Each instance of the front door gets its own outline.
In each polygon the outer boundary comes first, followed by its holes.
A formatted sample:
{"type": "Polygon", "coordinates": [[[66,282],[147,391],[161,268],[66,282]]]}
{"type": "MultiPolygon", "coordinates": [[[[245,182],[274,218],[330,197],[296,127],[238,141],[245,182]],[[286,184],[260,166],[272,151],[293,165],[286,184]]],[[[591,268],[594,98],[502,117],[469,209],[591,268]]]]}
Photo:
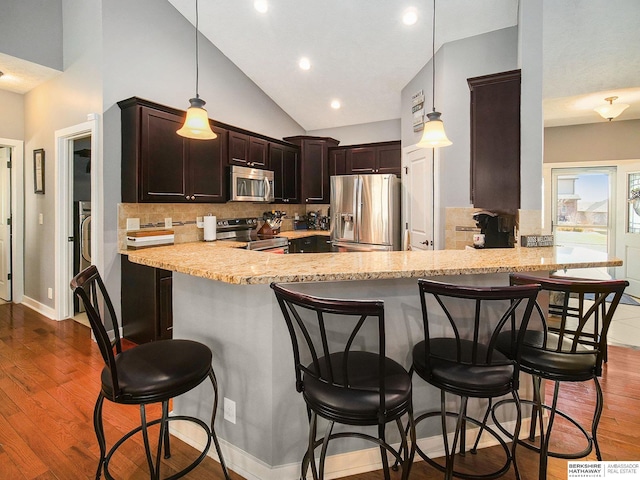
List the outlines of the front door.
{"type": "Polygon", "coordinates": [[[616,277],[630,281],[626,293],[640,298],[640,163],[622,165],[618,167],[618,203],[617,208],[619,213],[617,224],[618,235],[617,240],[616,256],[623,260],[623,266],[618,268],[616,272],[616,277]]]}
{"type": "MultiPolygon", "coordinates": [[[[615,167],[580,167],[575,168],[552,168],[552,226],[556,245],[564,247],[588,249],[593,251],[596,258],[600,254],[613,253],[615,248],[615,204],[614,199],[616,171],[615,167]]],[[[574,275],[606,280],[613,272],[604,267],[591,269],[582,269],[574,275]]]]}

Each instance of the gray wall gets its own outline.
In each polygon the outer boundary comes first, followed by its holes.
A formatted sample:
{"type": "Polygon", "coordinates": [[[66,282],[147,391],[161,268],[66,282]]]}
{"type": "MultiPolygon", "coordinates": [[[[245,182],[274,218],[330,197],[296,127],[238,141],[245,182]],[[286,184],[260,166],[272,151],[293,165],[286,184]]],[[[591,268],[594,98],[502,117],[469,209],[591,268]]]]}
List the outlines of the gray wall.
{"type": "MultiPolygon", "coordinates": [[[[516,69],[517,65],[517,53],[518,31],[516,27],[512,27],[445,44],[436,53],[436,110],[441,112],[447,134],[453,144],[448,147],[440,149],[440,161],[441,175],[439,180],[441,191],[440,203],[442,207],[465,207],[470,205],[469,191],[470,179],[470,119],[468,78],[516,69]]],[[[415,144],[419,141],[421,133],[413,132],[411,107],[413,94],[422,89],[425,95],[425,111],[431,111],[432,103],[432,65],[431,61],[402,89],[401,100],[402,147],[415,144]]]]}
{"type": "MultiPolygon", "coordinates": [[[[120,304],[120,268],[117,250],[117,206],[121,198],[120,178],[121,166],[121,136],[120,112],[117,101],[136,96],[181,109],[188,108],[188,99],[195,95],[194,28],[167,0],[110,0],[102,5],[104,66],[103,70],[104,120],[103,156],[104,166],[104,246],[106,283],[112,294],[115,305],[120,304]]],[[[199,44],[200,67],[199,94],[205,101],[210,118],[276,138],[292,135],[306,134],[304,130],[213,45],[201,36],[199,44]]]]}
{"type": "Polygon", "coordinates": [[[87,121],[87,114],[94,112],[100,113],[102,109],[101,80],[101,31],[100,12],[101,0],[63,0],[65,69],[62,74],[28,92],[24,97],[25,133],[25,295],[49,307],[54,308],[54,301],[47,298],[47,288],[54,288],[54,226],[55,213],[54,198],[55,144],[54,139],[55,131],[87,121]],[[39,148],[45,149],[45,195],[34,195],[33,180],[30,168],[32,160],[32,151],[39,148]],[[38,216],[42,212],[44,219],[43,225],[38,224],[38,216]]]}
{"type": "Polygon", "coordinates": [[[305,132],[307,135],[328,137],[334,138],[340,141],[340,145],[351,145],[374,142],[393,141],[400,140],[401,123],[400,119],[392,119],[383,121],[333,128],[314,130],[305,132]]]}
{"type": "Polygon", "coordinates": [[[2,53],[62,71],[63,61],[62,16],[63,0],[1,0],[0,5],[0,42],[2,53]]]}
{"type": "Polygon", "coordinates": [[[0,109],[0,137],[16,140],[24,140],[24,96],[16,93],[0,90],[0,105],[3,105],[0,109]]]}
{"type": "Polygon", "coordinates": [[[614,121],[610,122],[602,120],[602,122],[589,124],[544,128],[544,163],[567,162],[576,162],[610,160],[640,159],[640,120],[614,121]]]}

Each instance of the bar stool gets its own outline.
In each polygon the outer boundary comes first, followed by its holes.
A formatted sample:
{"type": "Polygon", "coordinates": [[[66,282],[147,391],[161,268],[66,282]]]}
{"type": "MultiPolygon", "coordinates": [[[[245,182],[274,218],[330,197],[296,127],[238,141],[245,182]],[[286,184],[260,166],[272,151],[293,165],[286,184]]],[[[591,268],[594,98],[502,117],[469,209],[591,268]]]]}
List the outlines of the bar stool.
{"type": "Polygon", "coordinates": [[[416,425],[428,418],[440,416],[445,456],[445,465],[438,463],[417,446],[416,451],[427,462],[444,473],[447,480],[453,477],[476,479],[492,479],[507,473],[512,462],[516,478],[520,479],[516,459],[516,442],[512,443],[511,450],[495,430],[486,424],[494,398],[510,394],[516,405],[516,417],[515,435],[519,434],[521,419],[518,394],[519,376],[518,358],[521,344],[540,287],[536,285],[487,287],[461,286],[422,279],[418,281],[421,301],[425,339],[414,346],[412,370],[428,383],[440,389],[441,395],[441,411],[423,413],[415,419],[416,425]],[[501,445],[505,453],[506,461],[498,470],[488,473],[464,472],[455,468],[456,451],[459,447],[460,456],[466,456],[466,426],[468,422],[479,428],[471,453],[475,453],[481,434],[485,431],[492,435],[501,445]],[[505,326],[510,326],[510,321],[514,321],[522,333],[514,336],[511,343],[516,359],[509,359],[495,349],[498,336],[505,326]],[[488,399],[489,403],[482,421],[467,415],[468,398],[488,399]],[[457,412],[447,411],[446,392],[461,397],[460,406],[457,412]],[[454,417],[456,421],[452,445],[450,449],[447,428],[447,417],[454,417]]]}
{"type": "Polygon", "coordinates": [[[135,434],[141,431],[145,447],[145,454],[151,479],[159,479],[163,445],[165,460],[171,456],[168,423],[177,420],[193,422],[207,433],[207,444],[194,462],[166,479],[176,479],[184,476],[204,460],[213,440],[225,479],[230,479],[214,428],[214,423],[218,398],[216,378],[211,365],[212,353],[208,347],[195,341],[172,339],[143,344],[124,351],[122,349],[119,326],[112,303],[96,267],[92,265],[75,276],[70,283],[74,293],[83,303],[94,335],[105,363],[101,376],[101,389],[95,405],[93,418],[95,430],[100,449],[100,458],[95,478],[99,479],[102,472],[107,479],[114,480],[109,471],[109,463],[116,450],[135,434]],[[141,425],[127,433],[107,452],[102,415],[104,399],[120,404],[140,405],[141,425]],[[189,391],[199,385],[207,378],[212,382],[214,396],[210,426],[198,418],[186,416],[169,416],[169,400],[189,391]],[[149,441],[148,426],[160,424],[157,450],[154,462],[149,441]],[[153,403],[162,403],[162,414],[160,419],[147,422],[145,406],[153,403]],[[110,326],[114,329],[107,332],[105,325],[110,326]]]}
{"type": "Polygon", "coordinates": [[[327,448],[330,440],[345,437],[357,437],[377,444],[380,449],[385,479],[390,479],[387,453],[391,454],[396,462],[402,465],[402,478],[407,480],[414,457],[415,437],[412,408],[412,392],[410,375],[400,364],[385,356],[385,330],[384,303],[379,300],[341,300],[316,297],[296,292],[277,284],[271,284],[285,319],[292,342],[297,391],[303,393],[310,424],[307,450],[302,461],[301,478],[305,478],[310,463],[314,480],[323,479],[327,448]],[[395,421],[401,437],[401,448],[397,452],[385,439],[385,425],[395,421]],[[377,426],[377,437],[358,431],[344,431],[332,433],[335,422],[352,426],[377,426]],[[325,436],[317,440],[318,416],[328,420],[325,436]],[[315,449],[321,445],[318,467],[315,460],[315,449]],[[407,434],[400,418],[407,415],[407,434]]]}
{"type": "MultiPolygon", "coordinates": [[[[628,282],[623,280],[600,281],[562,277],[544,278],[519,274],[511,274],[511,285],[539,284],[549,295],[548,310],[536,303],[536,310],[542,324],[542,330],[530,330],[526,332],[519,359],[521,371],[530,374],[533,380],[533,400],[525,400],[521,402],[532,406],[532,419],[528,442],[518,440],[522,445],[539,453],[539,479],[544,480],[546,476],[548,456],[566,459],[584,458],[595,448],[597,460],[602,460],[597,438],[597,430],[603,407],[604,400],[598,378],[602,373],[602,365],[606,352],[606,337],[613,316],[628,282]],[[558,394],[561,382],[583,382],[593,379],[596,389],[596,403],[590,434],[574,419],[566,413],[557,409],[558,394]],[[549,451],[549,442],[556,415],[565,419],[585,437],[587,444],[583,451],[576,452],[549,451]],[[542,401],[541,379],[555,382],[552,403],[548,406],[542,401]],[[543,411],[548,412],[547,428],[543,428],[543,411]],[[534,444],[536,431],[540,426],[540,440],[538,445],[534,444]]],[[[513,359],[512,333],[503,333],[498,340],[498,350],[513,359]]],[[[502,431],[513,438],[496,420],[496,410],[508,402],[497,402],[492,413],[495,422],[502,431]]]]}

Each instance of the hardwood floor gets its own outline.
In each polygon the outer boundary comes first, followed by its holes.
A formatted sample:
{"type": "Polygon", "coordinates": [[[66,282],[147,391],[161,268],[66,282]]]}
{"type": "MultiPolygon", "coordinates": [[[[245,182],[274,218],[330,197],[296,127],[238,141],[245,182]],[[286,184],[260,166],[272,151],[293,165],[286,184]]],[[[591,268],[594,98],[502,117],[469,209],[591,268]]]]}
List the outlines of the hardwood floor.
{"type": "MultiPolygon", "coordinates": [[[[90,340],[90,329],[71,320],[59,322],[52,321],[21,305],[0,304],[0,480],[93,479],[99,453],[92,422],[93,407],[99,388],[99,376],[103,363],[95,343],[90,340]]],[[[601,383],[605,394],[605,408],[599,431],[601,449],[605,460],[640,460],[640,350],[611,346],[609,352],[609,360],[601,383]]],[[[117,479],[148,479],[141,439],[137,438],[112,460],[112,473],[117,479]]],[[[593,403],[593,383],[565,385],[561,391],[561,407],[587,423],[593,403]]],[[[111,442],[139,423],[139,408],[105,403],[104,413],[107,441],[111,442]]],[[[518,463],[523,480],[537,479],[537,454],[520,447],[518,463]]],[[[172,442],[173,457],[166,464],[166,474],[194,455],[193,449],[173,437],[172,442]]],[[[208,459],[186,478],[197,479],[222,479],[218,462],[208,459]]],[[[478,470],[501,458],[495,448],[481,450],[476,456],[467,455],[467,459],[477,463],[478,470]]],[[[416,462],[410,478],[417,480],[441,478],[442,474],[430,468],[423,462],[416,462]]],[[[565,480],[567,476],[566,461],[551,458],[549,468],[549,480],[565,480]]],[[[351,480],[371,480],[383,478],[380,471],[347,477],[351,480]]],[[[572,438],[559,428],[553,442],[568,444],[572,438]]],[[[511,469],[503,478],[510,480],[515,478],[511,469]]],[[[158,408],[152,411],[154,418],[159,412],[158,408]]],[[[419,398],[415,407],[419,412],[419,398]]],[[[593,452],[588,458],[595,460],[593,452]]]]}

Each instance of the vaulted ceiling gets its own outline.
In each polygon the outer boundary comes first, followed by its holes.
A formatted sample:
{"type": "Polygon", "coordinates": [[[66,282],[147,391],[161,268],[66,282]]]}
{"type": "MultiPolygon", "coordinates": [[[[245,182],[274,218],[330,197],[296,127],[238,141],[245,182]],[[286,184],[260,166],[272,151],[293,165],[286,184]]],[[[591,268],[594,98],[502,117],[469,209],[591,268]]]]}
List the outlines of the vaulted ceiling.
{"type": "MultiPolygon", "coordinates": [[[[430,59],[433,3],[429,0],[321,0],[267,0],[268,9],[264,14],[254,9],[254,0],[199,0],[199,28],[221,51],[306,130],[312,130],[400,118],[400,91],[430,59]],[[410,8],[416,12],[417,20],[414,25],[404,25],[402,15],[410,8]],[[306,56],[312,65],[308,71],[301,70],[297,62],[306,56]],[[342,108],[335,110],[330,107],[331,100],[339,100],[342,108]]],[[[545,125],[551,126],[604,121],[592,110],[608,96],[617,95],[619,102],[632,105],[618,119],[640,118],[640,0],[544,0],[543,40],[543,101],[545,125]]],[[[436,49],[443,43],[517,25],[519,2],[535,0],[437,0],[436,49]]],[[[2,64],[23,81],[11,83],[6,76],[0,84],[0,88],[23,93],[59,72],[0,53],[2,64]]],[[[195,0],[167,0],[193,24],[195,17],[195,0]]]]}

